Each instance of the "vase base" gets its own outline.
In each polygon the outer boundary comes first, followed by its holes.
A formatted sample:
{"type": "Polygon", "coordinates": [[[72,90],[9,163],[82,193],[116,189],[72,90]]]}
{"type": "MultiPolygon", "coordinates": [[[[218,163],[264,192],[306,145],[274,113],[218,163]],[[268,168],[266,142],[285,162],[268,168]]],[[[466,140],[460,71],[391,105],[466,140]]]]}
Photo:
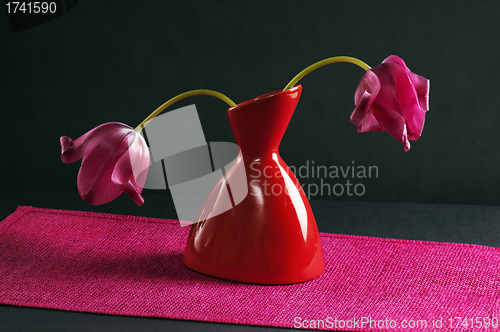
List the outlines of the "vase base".
{"type": "Polygon", "coordinates": [[[236,268],[225,265],[220,265],[197,261],[195,258],[189,257],[185,254],[184,257],[184,264],[190,269],[194,271],[208,276],[230,281],[253,284],[270,285],[281,285],[294,284],[309,281],[317,278],[324,272],[324,266],[322,256],[312,264],[309,268],[304,271],[293,271],[285,273],[273,274],[265,274],[236,268]]]}

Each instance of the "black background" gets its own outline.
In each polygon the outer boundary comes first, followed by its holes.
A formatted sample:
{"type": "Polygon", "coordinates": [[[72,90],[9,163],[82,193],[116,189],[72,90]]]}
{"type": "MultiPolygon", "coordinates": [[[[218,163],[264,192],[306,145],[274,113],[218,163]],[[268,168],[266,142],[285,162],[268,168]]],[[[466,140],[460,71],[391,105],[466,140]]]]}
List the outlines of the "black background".
{"type": "MultiPolygon", "coordinates": [[[[302,166],[308,160],[325,166],[376,165],[379,170],[379,178],[350,180],[367,186],[364,196],[324,196],[311,199],[325,199],[472,204],[499,204],[497,168],[500,164],[498,130],[500,119],[499,105],[500,1],[236,1],[155,1],[100,1],[82,0],[69,12],[47,23],[13,33],[4,7],[0,9],[0,106],[2,118],[1,143],[2,160],[0,189],[75,192],[79,163],[67,165],[60,161],[59,136],[66,135],[76,138],[101,123],[114,120],[135,126],[164,101],[189,89],[207,88],[222,92],[238,103],[284,87],[292,77],[307,66],[321,59],[337,55],[354,56],[374,66],[393,53],[402,57],[412,71],[431,80],[430,108],[422,136],[406,154],[401,144],[385,132],[358,134],[349,117],[354,107],[354,92],[364,71],[350,64],[335,64],[319,69],[302,80],[303,94],[281,145],[281,155],[289,165],[302,166]]],[[[197,106],[207,141],[235,142],[225,114],[226,104],[214,98],[200,95],[176,104],[172,109],[193,103],[197,106]]],[[[302,179],[302,183],[313,183],[318,179],[302,179]]]]}

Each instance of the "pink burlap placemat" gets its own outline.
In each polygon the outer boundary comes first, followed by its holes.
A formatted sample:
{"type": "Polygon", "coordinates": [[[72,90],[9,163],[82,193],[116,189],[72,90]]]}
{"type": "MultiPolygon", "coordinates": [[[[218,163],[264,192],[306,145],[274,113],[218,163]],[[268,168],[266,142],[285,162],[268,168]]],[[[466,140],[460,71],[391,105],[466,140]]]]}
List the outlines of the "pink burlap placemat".
{"type": "Polygon", "coordinates": [[[249,285],[216,279],[192,271],[183,265],[182,255],[189,227],[180,228],[178,221],[118,215],[44,209],[22,206],[0,223],[0,303],[14,305],[107,314],[155,317],[239,324],[318,329],[373,331],[383,330],[498,331],[500,276],[500,251],[496,248],[474,245],[389,239],[321,233],[326,269],[319,279],[299,284],[280,286],[249,285]]]}

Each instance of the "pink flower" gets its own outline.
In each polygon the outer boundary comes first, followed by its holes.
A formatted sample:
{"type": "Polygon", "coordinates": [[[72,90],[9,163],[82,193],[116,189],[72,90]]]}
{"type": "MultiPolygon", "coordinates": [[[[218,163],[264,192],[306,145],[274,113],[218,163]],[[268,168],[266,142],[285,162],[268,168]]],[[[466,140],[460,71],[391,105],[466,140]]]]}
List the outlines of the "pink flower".
{"type": "Polygon", "coordinates": [[[429,108],[428,104],[430,83],[428,79],[413,73],[407,68],[403,60],[397,56],[393,55],[386,58],[382,63],[368,71],[362,78],[355,94],[355,108],[351,116],[351,120],[358,128],[358,132],[362,132],[386,130],[399,141],[405,145],[405,152],[410,149],[409,140],[416,140],[420,137],[425,121],[425,115],[429,108]]]}
{"type": "Polygon", "coordinates": [[[150,161],[148,148],[143,137],[132,128],[122,123],[111,122],[100,125],[88,132],[74,141],[67,136],[62,136],[60,140],[62,150],[61,158],[64,163],[72,163],[83,158],[77,179],[77,186],[82,199],[93,205],[105,204],[113,200],[123,192],[130,196],[139,206],[145,202],[141,195],[142,189],[145,183],[150,161]]]}

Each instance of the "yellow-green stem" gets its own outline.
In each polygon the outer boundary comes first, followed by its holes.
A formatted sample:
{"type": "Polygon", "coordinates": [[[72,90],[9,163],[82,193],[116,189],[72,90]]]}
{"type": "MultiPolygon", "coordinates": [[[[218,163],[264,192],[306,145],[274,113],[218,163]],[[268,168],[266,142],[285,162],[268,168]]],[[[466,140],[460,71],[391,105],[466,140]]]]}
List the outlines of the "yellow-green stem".
{"type": "Polygon", "coordinates": [[[311,65],[303,70],[292,79],[286,86],[283,91],[287,90],[291,88],[301,79],[306,75],[311,72],[318,68],[328,64],[340,62],[346,62],[351,63],[357,65],[366,70],[372,69],[371,67],[362,61],[352,57],[346,56],[337,56],[322,60],[311,65]]]}
{"type": "Polygon", "coordinates": [[[139,132],[155,117],[168,107],[177,102],[185,98],[198,95],[207,95],[216,97],[227,103],[231,107],[237,106],[231,99],[224,95],[216,91],[204,89],[199,89],[197,90],[193,90],[182,93],[172,98],[160,106],[135,128],[135,132],[139,132]]]}

